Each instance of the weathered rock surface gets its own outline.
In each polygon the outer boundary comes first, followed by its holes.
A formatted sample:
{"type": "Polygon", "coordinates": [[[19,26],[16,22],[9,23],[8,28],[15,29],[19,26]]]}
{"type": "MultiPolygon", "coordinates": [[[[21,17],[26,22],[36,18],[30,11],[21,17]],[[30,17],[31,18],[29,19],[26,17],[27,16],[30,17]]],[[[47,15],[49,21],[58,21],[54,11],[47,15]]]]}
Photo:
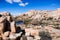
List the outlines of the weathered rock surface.
{"type": "Polygon", "coordinates": [[[6,12],[0,13],[0,40],[60,40],[60,8],[57,9],[53,11],[43,10],[38,11],[40,10],[31,10],[25,13],[15,17],[15,18],[8,12],[6,12]],[[18,22],[22,21],[21,22],[23,21],[24,23],[18,25],[18,23],[16,26],[16,22],[20,21],[18,22]]]}
{"type": "Polygon", "coordinates": [[[26,33],[24,34],[28,37],[29,35],[29,37],[33,37],[31,36],[35,37],[34,40],[38,40],[40,38],[40,40],[59,40],[60,38],[60,34],[59,36],[60,32],[59,33],[60,30],[60,8],[57,9],[53,11],[45,10],[31,10],[27,12],[16,17],[14,18],[18,19],[16,21],[20,20],[24,21],[24,24],[22,25],[27,25],[22,27],[21,25],[17,25],[20,26],[22,28],[24,28],[26,33]],[[37,36],[38,38],[38,39],[36,38],[37,36]],[[38,31],[37,32],[37,30],[38,30],[38,31]],[[36,34],[37,34],[37,35],[36,36],[36,34]]]}
{"type": "Polygon", "coordinates": [[[21,36],[25,34],[25,31],[21,29],[18,29],[21,27],[17,27],[15,21],[14,22],[14,17],[8,12],[2,12],[4,13],[0,13],[0,40],[20,40],[21,37],[23,37],[21,36]],[[17,31],[18,31],[18,32],[17,33],[17,31]]]}

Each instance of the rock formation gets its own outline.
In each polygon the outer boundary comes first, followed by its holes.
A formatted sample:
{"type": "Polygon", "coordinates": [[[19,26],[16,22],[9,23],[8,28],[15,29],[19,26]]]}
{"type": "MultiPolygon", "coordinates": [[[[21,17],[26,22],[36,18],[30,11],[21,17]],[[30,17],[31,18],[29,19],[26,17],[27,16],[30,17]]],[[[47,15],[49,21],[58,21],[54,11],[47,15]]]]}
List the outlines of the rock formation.
{"type": "Polygon", "coordinates": [[[45,10],[31,10],[25,13],[18,16],[14,17],[8,12],[4,12],[0,13],[0,40],[60,40],[60,8],[57,9],[53,11],[45,10]],[[16,24],[16,22],[24,22],[21,24],[16,24]]]}
{"type": "Polygon", "coordinates": [[[25,32],[25,37],[26,35],[28,40],[30,39],[31,40],[35,39],[33,40],[60,40],[60,36],[59,38],[60,34],[59,36],[60,31],[59,33],[60,29],[60,8],[57,9],[52,11],[46,10],[31,10],[25,13],[15,17],[16,22],[17,21],[20,20],[21,22],[21,20],[25,23],[21,25],[26,25],[22,27],[19,23],[18,27],[19,26],[22,28],[24,28],[26,33],[25,32]],[[32,37],[32,38],[31,39],[31,37],[32,37]]]}
{"type": "Polygon", "coordinates": [[[4,13],[0,13],[0,40],[10,40],[8,39],[13,40],[13,39],[17,40],[15,39],[19,36],[21,36],[21,34],[20,32],[18,36],[17,37],[16,31],[16,27],[15,22],[13,17],[10,13],[6,12],[2,12],[4,13]],[[12,36],[11,37],[11,35],[12,35],[12,36]]]}

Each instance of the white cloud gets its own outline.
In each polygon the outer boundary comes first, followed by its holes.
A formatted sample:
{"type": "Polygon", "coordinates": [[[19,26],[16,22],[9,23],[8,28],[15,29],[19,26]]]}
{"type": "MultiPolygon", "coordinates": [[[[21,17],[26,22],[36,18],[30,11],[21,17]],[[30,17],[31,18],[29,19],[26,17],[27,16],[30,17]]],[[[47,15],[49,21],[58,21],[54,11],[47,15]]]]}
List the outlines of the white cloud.
{"type": "Polygon", "coordinates": [[[14,2],[18,3],[19,6],[25,6],[29,4],[28,2],[24,3],[23,2],[22,0],[4,0],[7,2],[12,4],[14,2]]]}
{"type": "Polygon", "coordinates": [[[29,4],[30,3],[25,2],[27,3],[20,3],[19,6],[25,6],[29,4]]]}
{"type": "Polygon", "coordinates": [[[13,2],[22,2],[22,0],[13,0],[13,2]]]}
{"type": "Polygon", "coordinates": [[[30,3],[26,2],[25,5],[28,5],[30,3]]]}
{"type": "Polygon", "coordinates": [[[12,3],[12,0],[4,0],[7,1],[5,2],[12,3]]]}

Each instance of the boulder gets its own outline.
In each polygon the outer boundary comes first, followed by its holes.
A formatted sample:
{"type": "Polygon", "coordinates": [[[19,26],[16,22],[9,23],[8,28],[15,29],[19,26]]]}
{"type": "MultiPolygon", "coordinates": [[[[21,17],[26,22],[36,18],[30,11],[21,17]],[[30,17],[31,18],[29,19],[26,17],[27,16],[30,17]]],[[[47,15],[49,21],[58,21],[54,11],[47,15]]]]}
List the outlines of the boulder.
{"type": "Polygon", "coordinates": [[[4,29],[4,23],[0,23],[0,33],[2,31],[3,33],[4,29]]]}
{"type": "Polygon", "coordinates": [[[11,22],[12,18],[11,20],[11,16],[5,16],[7,17],[7,21],[11,22]]]}
{"type": "Polygon", "coordinates": [[[31,36],[39,35],[39,30],[35,30],[30,28],[26,29],[25,28],[26,35],[33,35],[31,36]]]}
{"type": "Polygon", "coordinates": [[[59,34],[60,34],[59,30],[60,31],[59,29],[55,29],[52,27],[45,27],[46,31],[47,29],[48,31],[49,32],[51,37],[54,38],[56,38],[60,36],[59,34]]]}
{"type": "Polygon", "coordinates": [[[4,23],[6,21],[6,17],[2,16],[4,17],[0,17],[0,23],[4,23]]]}
{"type": "Polygon", "coordinates": [[[2,16],[10,16],[12,15],[8,12],[4,12],[0,13],[2,16]]]}
{"type": "Polygon", "coordinates": [[[4,32],[4,36],[7,37],[9,36],[10,32],[8,31],[6,32],[4,32]]]}
{"type": "Polygon", "coordinates": [[[27,37],[27,40],[34,40],[33,37],[27,37]]]}
{"type": "Polygon", "coordinates": [[[35,40],[40,40],[41,37],[38,35],[39,36],[34,36],[35,40]]]}
{"type": "Polygon", "coordinates": [[[15,33],[10,33],[9,37],[10,39],[11,40],[16,40],[16,38],[15,33]]]}
{"type": "Polygon", "coordinates": [[[9,40],[9,38],[8,37],[10,32],[8,31],[6,32],[4,32],[3,37],[2,35],[3,40],[9,40]]]}
{"type": "Polygon", "coordinates": [[[16,28],[15,21],[11,22],[10,28],[11,26],[11,32],[15,33],[16,32],[16,28]]]}
{"type": "Polygon", "coordinates": [[[10,33],[9,37],[11,40],[15,40],[19,37],[21,36],[22,32],[18,33],[10,33]]]}
{"type": "Polygon", "coordinates": [[[34,36],[39,35],[39,30],[31,30],[31,35],[34,36]]]}

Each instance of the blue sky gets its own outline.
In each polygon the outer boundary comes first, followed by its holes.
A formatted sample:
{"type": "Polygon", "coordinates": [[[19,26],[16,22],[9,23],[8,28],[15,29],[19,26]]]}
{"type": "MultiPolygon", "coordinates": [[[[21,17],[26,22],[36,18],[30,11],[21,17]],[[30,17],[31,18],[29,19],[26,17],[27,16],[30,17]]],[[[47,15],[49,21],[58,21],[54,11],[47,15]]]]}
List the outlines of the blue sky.
{"type": "Polygon", "coordinates": [[[0,12],[9,12],[14,15],[16,15],[26,12],[30,10],[53,10],[59,8],[60,8],[60,0],[0,0],[0,12]]]}

